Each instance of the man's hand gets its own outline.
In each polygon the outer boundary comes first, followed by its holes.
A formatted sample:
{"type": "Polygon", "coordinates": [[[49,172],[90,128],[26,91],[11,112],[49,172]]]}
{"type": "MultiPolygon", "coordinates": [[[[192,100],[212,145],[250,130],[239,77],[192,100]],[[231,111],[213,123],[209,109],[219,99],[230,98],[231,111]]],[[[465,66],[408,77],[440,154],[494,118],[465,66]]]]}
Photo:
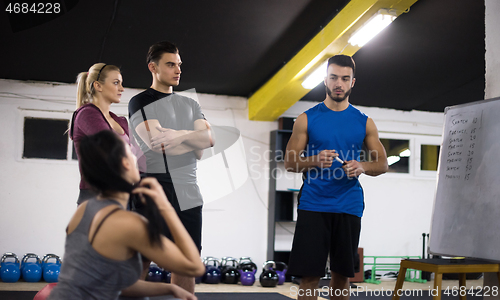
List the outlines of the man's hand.
{"type": "Polygon", "coordinates": [[[314,161],[316,162],[316,166],[320,168],[327,168],[331,167],[332,163],[335,158],[339,156],[336,152],[335,150],[322,150],[316,157],[314,161]]]}
{"type": "Polygon", "coordinates": [[[182,135],[183,137],[186,133],[184,132],[158,126],[156,128],[160,133],[151,139],[151,145],[153,150],[158,151],[164,149],[170,149],[175,147],[181,144],[183,141],[182,135]]]}
{"type": "Polygon", "coordinates": [[[350,160],[352,161],[346,161],[344,166],[343,164],[343,168],[348,177],[357,177],[364,173],[365,171],[363,167],[362,163],[359,162],[355,160],[350,160]]]}

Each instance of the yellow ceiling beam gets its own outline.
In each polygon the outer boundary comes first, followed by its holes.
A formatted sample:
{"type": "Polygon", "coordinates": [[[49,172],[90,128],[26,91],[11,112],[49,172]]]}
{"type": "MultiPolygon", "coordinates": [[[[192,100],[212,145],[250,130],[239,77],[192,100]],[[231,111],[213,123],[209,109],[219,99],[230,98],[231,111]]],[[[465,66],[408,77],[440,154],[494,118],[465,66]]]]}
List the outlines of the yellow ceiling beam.
{"type": "Polygon", "coordinates": [[[407,10],[418,0],[351,0],[321,31],[268,81],[255,92],[249,99],[249,120],[274,121],[290,107],[310,91],[302,87],[303,80],[329,57],[340,53],[348,55],[353,55],[360,48],[346,43],[350,36],[354,32],[376,13],[381,9],[392,9],[399,15],[407,10]]]}

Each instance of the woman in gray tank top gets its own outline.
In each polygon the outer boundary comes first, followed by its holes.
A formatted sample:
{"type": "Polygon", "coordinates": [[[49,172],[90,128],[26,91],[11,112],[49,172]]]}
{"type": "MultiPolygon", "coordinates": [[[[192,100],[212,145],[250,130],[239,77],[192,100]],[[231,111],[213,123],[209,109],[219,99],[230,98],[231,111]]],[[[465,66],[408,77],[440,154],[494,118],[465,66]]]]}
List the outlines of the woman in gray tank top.
{"type": "Polygon", "coordinates": [[[120,295],[130,297],[147,297],[169,295],[185,300],[193,300],[197,299],[194,295],[175,285],[156,282],[147,282],[139,279],[142,268],[140,253],[164,268],[182,275],[195,277],[203,275],[205,268],[200,259],[198,249],[182,224],[159,184],[154,178],[146,178],[141,181],[136,165],[136,158],[126,143],[112,131],[106,130],[82,139],[80,145],[82,173],[88,183],[98,191],[99,195],[80,205],[68,224],[64,256],[58,283],[49,296],[49,300],[68,299],[117,299],[120,295]],[[131,197],[138,197],[140,203],[146,206],[146,218],[125,209],[131,197]],[[163,218],[171,230],[175,243],[160,234],[158,227],[159,218],[163,218]]]}

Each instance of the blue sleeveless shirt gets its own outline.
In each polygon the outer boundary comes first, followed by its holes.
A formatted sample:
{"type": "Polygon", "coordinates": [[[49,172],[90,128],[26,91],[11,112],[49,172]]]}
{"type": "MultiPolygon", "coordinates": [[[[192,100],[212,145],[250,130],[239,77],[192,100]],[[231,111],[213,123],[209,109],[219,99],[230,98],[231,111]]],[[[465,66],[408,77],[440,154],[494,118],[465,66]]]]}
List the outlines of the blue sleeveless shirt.
{"type": "MultiPolygon", "coordinates": [[[[317,155],[321,150],[335,150],[343,161],[355,160],[359,161],[366,132],[367,115],[350,105],[344,111],[332,111],[323,102],[306,111],[308,141],[305,151],[305,156],[317,155]]],[[[314,168],[304,173],[304,180],[300,195],[298,208],[302,210],[336,213],[345,213],[361,217],[364,209],[364,200],[362,188],[357,178],[348,178],[340,163],[334,160],[330,168],[314,168]]]]}

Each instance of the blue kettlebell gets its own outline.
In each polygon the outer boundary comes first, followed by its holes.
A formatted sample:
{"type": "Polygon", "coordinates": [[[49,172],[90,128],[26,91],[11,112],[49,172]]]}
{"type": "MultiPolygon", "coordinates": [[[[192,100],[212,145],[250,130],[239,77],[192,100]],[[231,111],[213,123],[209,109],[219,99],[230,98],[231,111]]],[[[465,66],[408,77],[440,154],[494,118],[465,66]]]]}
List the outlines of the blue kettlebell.
{"type": "Polygon", "coordinates": [[[46,282],[51,283],[58,282],[58,277],[60,272],[61,264],[62,263],[60,257],[54,254],[49,254],[45,255],[42,261],[42,266],[43,278],[46,282]],[[57,261],[53,262],[49,262],[50,259],[54,259],[57,261]]]}
{"type": "Polygon", "coordinates": [[[204,282],[208,284],[216,284],[220,283],[221,279],[220,262],[217,258],[208,258],[205,263],[206,267],[206,272],[204,278],[204,282]]]}
{"type": "Polygon", "coordinates": [[[148,281],[155,282],[161,282],[163,278],[163,269],[159,267],[156,263],[152,262],[151,263],[149,269],[148,275],[146,280],[148,281]]]}
{"type": "Polygon", "coordinates": [[[251,286],[254,284],[255,280],[255,275],[257,271],[257,267],[255,263],[252,261],[250,257],[241,257],[238,262],[238,270],[240,274],[240,281],[243,285],[247,286],[251,286]]]}
{"type": "Polygon", "coordinates": [[[1,278],[3,282],[13,283],[18,281],[21,275],[20,267],[20,263],[18,258],[16,254],[12,253],[6,253],[2,256],[0,266],[1,267],[0,272],[0,278],[1,278]],[[5,261],[10,258],[15,260],[13,261],[5,261]]]}
{"type": "Polygon", "coordinates": [[[286,279],[286,274],[288,266],[283,262],[276,262],[276,268],[275,270],[278,275],[279,278],[278,285],[283,285],[286,279]]]}
{"type": "Polygon", "coordinates": [[[41,280],[42,274],[42,262],[39,256],[33,253],[29,253],[25,254],[22,260],[22,264],[21,271],[23,277],[25,281],[30,282],[37,282],[41,280]],[[35,262],[31,261],[27,261],[32,258],[34,258],[37,260],[35,262]]]}

